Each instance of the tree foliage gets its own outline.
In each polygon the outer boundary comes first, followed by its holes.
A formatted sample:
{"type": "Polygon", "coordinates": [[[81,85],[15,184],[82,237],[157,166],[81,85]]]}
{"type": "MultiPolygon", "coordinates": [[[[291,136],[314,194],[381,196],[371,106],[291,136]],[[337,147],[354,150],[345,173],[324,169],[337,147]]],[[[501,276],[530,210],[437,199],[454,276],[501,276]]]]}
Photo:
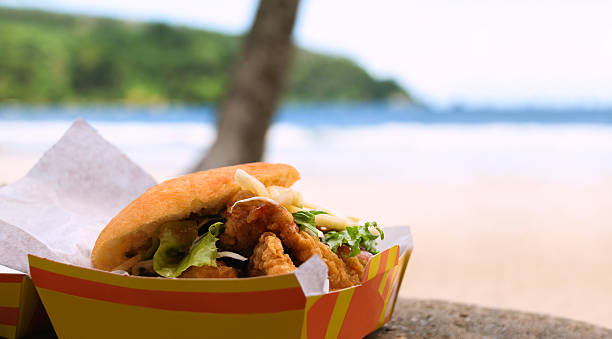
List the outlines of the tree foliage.
{"type": "MultiPolygon", "coordinates": [[[[0,8],[0,101],[47,103],[62,102],[193,103],[219,103],[231,73],[231,68],[239,50],[239,37],[160,23],[144,23],[59,14],[32,10],[0,8]]],[[[298,49],[290,72],[285,99],[304,101],[363,100],[382,100],[399,97],[409,100],[409,95],[393,81],[374,79],[364,70],[348,59],[322,55],[298,49]]]]}

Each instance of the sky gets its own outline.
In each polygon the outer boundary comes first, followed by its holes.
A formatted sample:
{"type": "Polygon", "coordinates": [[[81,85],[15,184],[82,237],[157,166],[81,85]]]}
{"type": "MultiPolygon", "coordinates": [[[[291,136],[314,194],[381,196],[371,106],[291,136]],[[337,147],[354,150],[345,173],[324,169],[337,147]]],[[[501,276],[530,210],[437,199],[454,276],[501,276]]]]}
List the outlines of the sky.
{"type": "MultiPolygon", "coordinates": [[[[433,105],[510,106],[611,106],[612,99],[612,0],[388,0],[301,0],[293,39],[302,47],[321,52],[349,57],[378,78],[392,78],[419,98],[433,105]]],[[[108,16],[136,20],[152,20],[198,27],[235,34],[243,33],[248,29],[254,15],[258,2],[253,0],[174,0],[170,2],[154,0],[0,0],[0,4],[43,8],[66,12],[108,16]]]]}

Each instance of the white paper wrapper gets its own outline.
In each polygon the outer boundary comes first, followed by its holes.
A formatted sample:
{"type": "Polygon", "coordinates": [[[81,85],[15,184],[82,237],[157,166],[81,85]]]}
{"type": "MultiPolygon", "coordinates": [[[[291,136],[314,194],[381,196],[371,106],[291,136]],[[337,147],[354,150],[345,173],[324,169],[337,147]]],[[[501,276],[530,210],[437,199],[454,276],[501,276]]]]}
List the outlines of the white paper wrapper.
{"type": "Polygon", "coordinates": [[[77,120],[64,135],[38,162],[25,177],[10,185],[0,188],[0,264],[22,272],[28,272],[27,253],[84,267],[91,267],[90,256],[93,245],[102,228],[124,207],[147,189],[155,184],[155,180],[131,161],[115,147],[102,138],[92,127],[82,120],[77,120]]]}
{"type": "Polygon", "coordinates": [[[0,274],[22,274],[23,272],[18,271],[2,265],[0,265],[0,274]]]}

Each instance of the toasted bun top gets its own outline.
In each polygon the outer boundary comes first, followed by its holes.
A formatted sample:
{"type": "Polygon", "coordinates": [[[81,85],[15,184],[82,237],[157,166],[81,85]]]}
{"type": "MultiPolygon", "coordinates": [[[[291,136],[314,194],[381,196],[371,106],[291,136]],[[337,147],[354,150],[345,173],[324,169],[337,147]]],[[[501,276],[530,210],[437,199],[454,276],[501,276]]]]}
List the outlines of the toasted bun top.
{"type": "Polygon", "coordinates": [[[166,181],[152,187],[131,203],[115,216],[99,235],[92,252],[92,263],[95,268],[106,270],[112,270],[149,245],[151,238],[160,225],[167,222],[181,220],[189,217],[191,213],[206,214],[218,213],[225,205],[230,198],[240,190],[240,186],[234,181],[234,176],[237,169],[242,169],[259,180],[266,186],[274,185],[288,187],[300,178],[297,170],[291,166],[284,164],[250,163],[235,166],[219,168],[186,175],[166,181]]]}

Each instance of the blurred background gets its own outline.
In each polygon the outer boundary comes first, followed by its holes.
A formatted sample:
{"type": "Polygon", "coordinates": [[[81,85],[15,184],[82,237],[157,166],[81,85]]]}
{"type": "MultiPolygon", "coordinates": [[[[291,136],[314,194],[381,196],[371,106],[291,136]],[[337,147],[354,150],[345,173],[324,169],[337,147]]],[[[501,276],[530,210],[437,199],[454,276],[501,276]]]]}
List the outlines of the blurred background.
{"type": "Polygon", "coordinates": [[[372,1],[221,1],[17,0],[0,0],[0,184],[8,184],[22,177],[78,116],[83,118],[159,181],[197,169],[255,159],[292,164],[300,170],[303,178],[297,185],[307,200],[387,226],[411,224],[416,247],[400,294],[405,297],[442,299],[552,314],[612,327],[612,99],[612,4],[605,1],[481,1],[378,1],[374,7],[372,1]]]}

